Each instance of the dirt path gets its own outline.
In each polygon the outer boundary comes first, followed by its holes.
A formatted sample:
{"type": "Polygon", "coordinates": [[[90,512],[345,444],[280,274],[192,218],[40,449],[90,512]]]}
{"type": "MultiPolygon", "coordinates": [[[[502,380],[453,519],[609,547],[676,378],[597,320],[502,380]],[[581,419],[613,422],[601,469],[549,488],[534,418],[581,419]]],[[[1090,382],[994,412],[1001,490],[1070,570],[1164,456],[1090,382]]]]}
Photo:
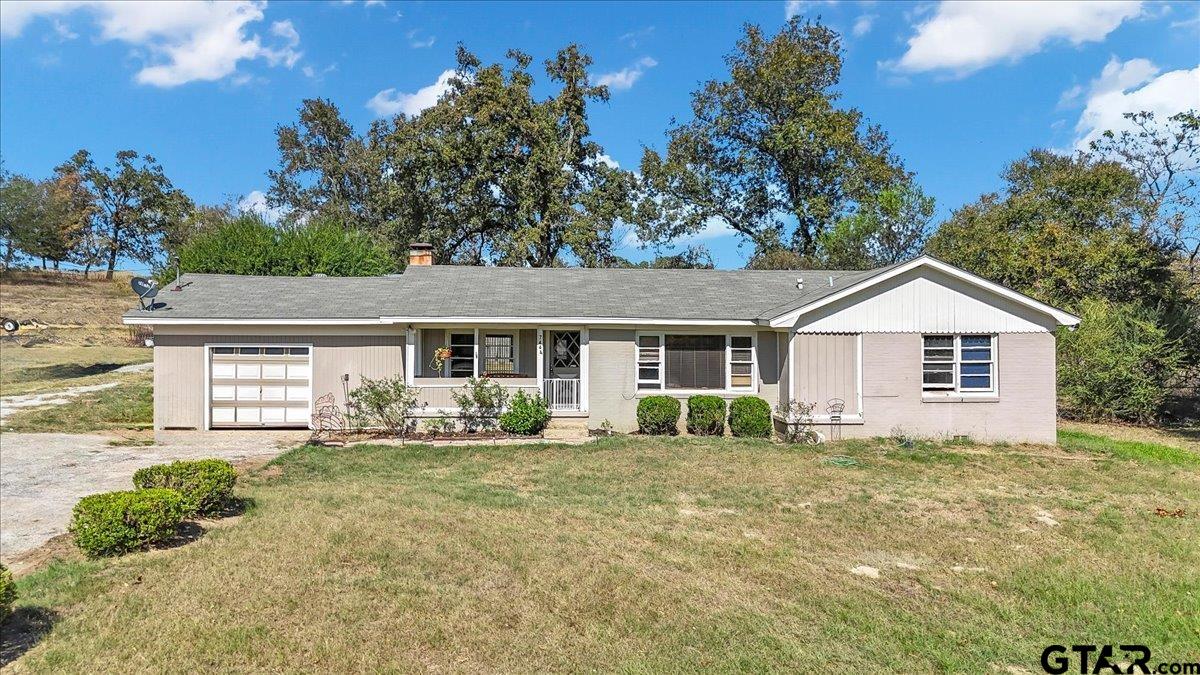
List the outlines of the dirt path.
{"type": "Polygon", "coordinates": [[[132,475],[138,468],[172,460],[214,457],[236,461],[271,458],[295,444],[295,439],[271,434],[233,433],[208,434],[176,444],[139,447],[113,447],[113,436],[42,433],[6,433],[0,434],[0,558],[7,562],[22,552],[29,550],[66,531],[72,508],[79,498],[99,492],[132,488],[132,475]]]}
{"type": "MultiPolygon", "coordinates": [[[[119,385],[120,381],[111,381],[97,384],[72,387],[67,388],[61,391],[19,395],[0,398],[0,425],[12,414],[21,410],[64,405],[77,396],[83,394],[112,388],[119,385]]],[[[122,366],[113,370],[112,374],[124,374],[145,372],[153,370],[153,362],[122,366]]]]}

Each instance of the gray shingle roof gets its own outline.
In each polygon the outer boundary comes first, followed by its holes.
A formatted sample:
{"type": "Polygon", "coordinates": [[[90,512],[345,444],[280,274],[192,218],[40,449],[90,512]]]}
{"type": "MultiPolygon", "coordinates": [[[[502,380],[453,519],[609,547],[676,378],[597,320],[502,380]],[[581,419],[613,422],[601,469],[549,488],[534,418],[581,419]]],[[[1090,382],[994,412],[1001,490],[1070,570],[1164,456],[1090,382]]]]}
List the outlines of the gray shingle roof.
{"type": "Polygon", "coordinates": [[[821,271],[681,270],[432,266],[409,268],[404,275],[361,278],[311,277],[254,277],[227,275],[185,274],[181,280],[182,290],[174,292],[172,283],[163,287],[156,299],[165,305],[150,313],[135,308],[125,316],[188,319],[370,319],[385,316],[430,318],[449,317],[552,317],[711,320],[760,320],[772,318],[866,279],[882,271],[821,271]],[[796,289],[797,278],[804,278],[804,290],[796,289]]]}

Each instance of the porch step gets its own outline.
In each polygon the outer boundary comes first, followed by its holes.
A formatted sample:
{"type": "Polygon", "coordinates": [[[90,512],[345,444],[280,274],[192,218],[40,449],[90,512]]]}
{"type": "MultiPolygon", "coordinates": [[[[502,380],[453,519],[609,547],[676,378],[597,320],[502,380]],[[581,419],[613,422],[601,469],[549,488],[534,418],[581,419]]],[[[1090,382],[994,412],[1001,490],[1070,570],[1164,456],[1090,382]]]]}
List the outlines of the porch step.
{"type": "Polygon", "coordinates": [[[543,433],[543,437],[550,440],[586,440],[589,436],[587,418],[552,418],[543,433]]]}

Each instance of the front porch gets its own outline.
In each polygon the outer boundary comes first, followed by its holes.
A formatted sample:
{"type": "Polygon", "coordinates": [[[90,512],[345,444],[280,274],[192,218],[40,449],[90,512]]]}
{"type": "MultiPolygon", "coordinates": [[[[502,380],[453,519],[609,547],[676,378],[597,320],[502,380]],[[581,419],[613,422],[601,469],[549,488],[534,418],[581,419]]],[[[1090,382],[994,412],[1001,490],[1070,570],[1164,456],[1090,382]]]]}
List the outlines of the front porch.
{"type": "Polygon", "coordinates": [[[504,386],[510,396],[522,391],[529,395],[539,394],[545,401],[553,416],[564,417],[585,417],[588,411],[588,328],[582,327],[539,326],[479,326],[430,324],[409,326],[406,331],[405,378],[408,386],[418,389],[427,415],[451,414],[458,410],[453,397],[454,391],[465,386],[471,377],[486,377],[504,386]]]}

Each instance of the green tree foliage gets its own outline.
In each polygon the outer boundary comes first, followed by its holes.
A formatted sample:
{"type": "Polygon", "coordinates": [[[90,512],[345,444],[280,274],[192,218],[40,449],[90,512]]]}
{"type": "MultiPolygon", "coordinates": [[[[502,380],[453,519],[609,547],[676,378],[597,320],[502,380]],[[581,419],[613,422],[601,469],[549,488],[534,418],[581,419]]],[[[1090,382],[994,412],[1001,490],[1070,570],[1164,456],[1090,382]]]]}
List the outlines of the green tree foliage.
{"type": "Polygon", "coordinates": [[[153,157],[128,150],[117,152],[115,167],[98,167],[87,150],[80,150],[68,161],[55,170],[60,174],[74,174],[94,197],[95,201],[90,227],[94,228],[105,254],[106,278],[111,279],[118,259],[124,257],[147,263],[154,262],[159,254],[163,233],[174,223],[184,218],[192,210],[192,203],[181,190],[176,189],[153,157]]]}
{"type": "Polygon", "coordinates": [[[1171,268],[1175,258],[1173,248],[1137,228],[1135,223],[1146,214],[1147,204],[1141,199],[1139,178],[1121,164],[1082,155],[1070,157],[1038,149],[1010,165],[1003,175],[1006,185],[1004,194],[989,194],[955,212],[930,239],[927,249],[932,255],[1044,301],[1074,310],[1085,297],[1103,297],[1116,302],[1139,301],[1151,306],[1174,302],[1180,290],[1171,268]]]}
{"type": "Polygon", "coordinates": [[[1141,221],[1140,228],[1169,243],[1180,252],[1185,278],[1195,293],[1200,282],[1200,114],[1195,109],[1168,117],[1167,121],[1158,120],[1153,112],[1126,113],[1125,118],[1132,123],[1132,128],[1116,133],[1108,131],[1090,146],[1095,156],[1118,161],[1138,176],[1142,200],[1147,204],[1148,217],[1141,221]]]}
{"type": "MultiPolygon", "coordinates": [[[[317,273],[332,276],[376,276],[395,272],[397,265],[387,249],[375,242],[371,236],[358,230],[347,229],[337,222],[322,220],[303,225],[277,227],[267,224],[259,215],[247,213],[192,238],[180,247],[178,255],[181,271],[188,272],[277,276],[310,276],[317,273]]],[[[174,270],[164,269],[162,275],[169,276],[174,270]]]]}
{"type": "Polygon", "coordinates": [[[925,246],[934,209],[934,199],[925,195],[914,183],[907,183],[887,189],[859,206],[856,212],[842,218],[832,227],[818,235],[816,251],[809,256],[788,248],[757,249],[748,264],[749,269],[821,269],[866,270],[897,263],[918,256],[925,246]]]}
{"type": "Polygon", "coordinates": [[[1148,199],[1144,178],[1125,164],[1085,152],[1069,157],[1045,151],[1034,151],[1007,167],[1004,193],[986,195],[959,210],[930,238],[927,251],[942,259],[1054,305],[1087,315],[1076,336],[1064,336],[1060,369],[1067,409],[1080,416],[1147,421],[1171,391],[1194,376],[1200,350],[1197,309],[1181,274],[1178,243],[1162,236],[1147,224],[1159,219],[1159,205],[1148,199]],[[1174,357],[1158,356],[1153,364],[1141,362],[1149,377],[1134,382],[1128,379],[1132,365],[1162,347],[1171,350],[1174,357]],[[1091,341],[1116,334],[1120,342],[1101,350],[1091,341]],[[1111,386],[1102,396],[1097,389],[1111,386]]]}
{"type": "Polygon", "coordinates": [[[730,79],[708,81],[692,95],[692,121],[669,128],[665,155],[647,148],[640,164],[647,192],[638,209],[639,237],[644,241],[670,240],[699,230],[712,219],[722,221],[763,251],[787,247],[804,257],[815,257],[822,234],[876,195],[910,180],[884,133],[878,126],[865,123],[859,109],[837,106],[843,51],[839,35],[825,26],[793,18],[771,39],[757,26],[747,26],[735,52],[726,57],[730,79]]]}
{"type": "Polygon", "coordinates": [[[23,243],[33,239],[32,231],[42,216],[42,193],[38,184],[27,177],[0,171],[0,237],[3,241],[4,249],[3,256],[5,269],[8,269],[21,254],[23,243]]]}
{"type": "Polygon", "coordinates": [[[1178,339],[1170,336],[1162,312],[1133,303],[1115,303],[1102,299],[1086,299],[1080,305],[1081,323],[1076,331],[1059,330],[1058,379],[1060,410],[1064,415],[1088,419],[1114,419],[1145,423],[1156,422],[1171,392],[1163,383],[1173,381],[1184,366],[1186,354],[1178,339]]]}
{"type": "Polygon", "coordinates": [[[693,245],[678,253],[663,255],[658,255],[650,261],[643,261],[635,263],[623,258],[614,258],[611,263],[611,267],[620,267],[650,269],[714,269],[715,265],[710,252],[702,245],[693,245]]]}
{"type": "Polygon", "coordinates": [[[458,53],[458,69],[441,101],[416,116],[398,115],[375,123],[366,135],[357,135],[330,101],[305,101],[298,124],[278,129],[281,166],[271,174],[270,202],[303,214],[331,214],[346,223],[385,234],[398,252],[417,239],[433,242],[438,260],[449,262],[550,266],[574,262],[585,265],[608,265],[613,259],[614,226],[632,217],[633,175],[604,161],[603,148],[590,138],[588,104],[607,100],[607,88],[590,85],[586,71],[592,60],[571,44],[543,65],[548,81],[557,89],[547,99],[535,98],[530,56],[517,51],[508,52],[511,66],[487,65],[462,48],[458,53]]]}
{"type": "Polygon", "coordinates": [[[383,185],[386,159],[382,137],[389,127],[386,122],[377,122],[366,136],[359,135],[343,117],[335,104],[325,99],[307,99],[302,102],[296,124],[277,126],[276,134],[280,160],[279,168],[268,172],[271,185],[268,196],[269,205],[287,208],[289,220],[322,217],[340,222],[353,229],[374,230],[396,227],[397,212],[388,206],[392,199],[383,185]]]}

